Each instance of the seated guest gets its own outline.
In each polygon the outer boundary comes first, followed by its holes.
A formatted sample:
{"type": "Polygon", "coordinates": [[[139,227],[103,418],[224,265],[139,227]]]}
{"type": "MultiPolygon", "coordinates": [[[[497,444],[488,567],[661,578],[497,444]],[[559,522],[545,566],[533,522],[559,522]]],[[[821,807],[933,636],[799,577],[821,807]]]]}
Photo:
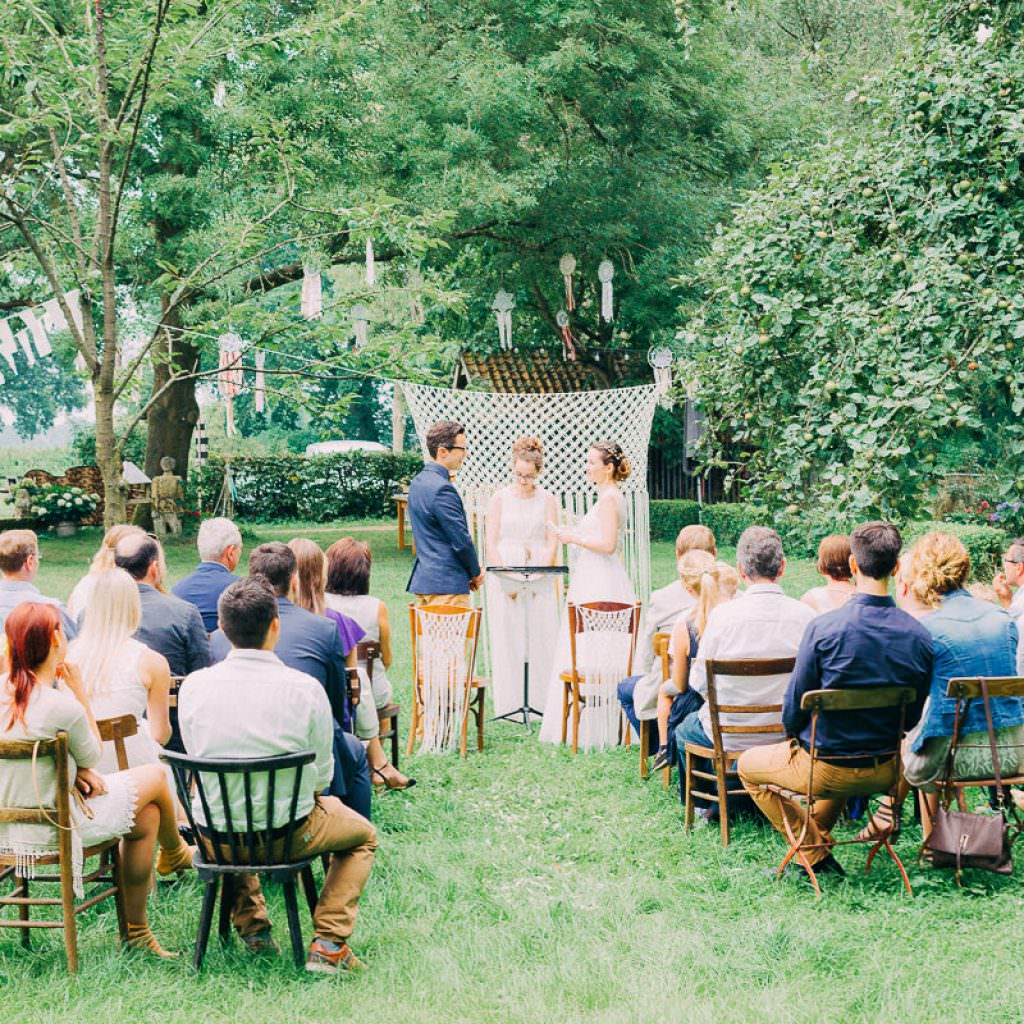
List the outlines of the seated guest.
{"type": "MultiPolygon", "coordinates": [[[[655,721],[658,690],[662,681],[660,659],[654,658],[654,636],[660,632],[669,632],[681,616],[693,608],[695,600],[678,577],[669,584],[652,592],[645,618],[645,630],[637,648],[639,674],[623,680],[618,687],[618,698],[628,720],[639,737],[640,730],[639,718],[651,720],[650,744],[659,748],[666,740],[655,731],[655,721]],[[638,686],[641,694],[639,704],[635,696],[638,686]]],[[[691,525],[683,528],[677,536],[675,544],[677,562],[687,551],[700,550],[716,555],[715,537],[710,529],[701,525],[691,525]]]]}
{"type": "Polygon", "coordinates": [[[657,711],[658,735],[669,740],[659,747],[653,767],[654,771],[667,767],[676,759],[674,736],[675,729],[687,715],[698,710],[704,701],[688,684],[689,669],[697,654],[700,638],[703,634],[711,611],[724,600],[728,599],[719,584],[720,576],[719,564],[709,552],[693,549],[679,559],[680,578],[687,591],[696,600],[693,609],[679,618],[674,626],[669,645],[671,679],[662,683],[659,692],[657,711]]]}
{"type": "MultiPolygon", "coordinates": [[[[931,635],[916,619],[898,607],[888,593],[888,581],[897,571],[902,539],[896,526],[874,521],[858,527],[851,536],[851,569],[857,592],[846,605],[815,618],[806,631],[785,697],[783,719],[790,740],[744,752],[737,763],[740,779],[755,802],[780,833],[785,834],[784,814],[791,823],[802,822],[800,806],[777,794],[759,789],[760,783],[772,783],[803,793],[808,783],[811,714],[800,707],[804,694],[812,690],[894,686],[914,686],[920,700],[906,709],[906,725],[916,724],[931,681],[933,661],[931,635]]],[[[830,832],[848,796],[876,794],[891,786],[899,773],[899,755],[885,756],[892,750],[899,721],[899,709],[889,708],[870,711],[835,712],[819,716],[816,737],[819,759],[813,778],[816,793],[829,798],[816,800],[806,842],[814,847],[805,854],[817,872],[845,873],[830,852],[830,832]]],[[[802,865],[795,865],[795,871],[806,874],[802,865]]]]}
{"type": "MultiPolygon", "coordinates": [[[[167,658],[133,638],[141,622],[141,602],[137,585],[123,569],[109,568],[94,574],[88,611],[79,634],[68,648],[68,661],[78,668],[94,717],[104,719],[130,714],[137,720],[138,733],[123,739],[129,767],[145,764],[159,764],[160,749],[171,737],[169,698],[171,679],[167,658]]],[[[97,769],[102,772],[117,772],[116,754],[113,742],[106,743],[97,769]]]]}
{"type": "Polygon", "coordinates": [[[725,600],[731,600],[736,597],[739,589],[740,578],[736,568],[726,562],[720,560],[715,562],[718,574],[718,583],[725,600]]]}
{"type": "MultiPolygon", "coordinates": [[[[347,649],[335,622],[312,613],[288,600],[296,585],[297,561],[292,549],[280,542],[270,542],[254,548],[249,561],[249,575],[263,577],[275,592],[280,620],[280,633],[275,653],[288,667],[312,676],[324,687],[337,728],[335,736],[335,776],[329,791],[368,819],[371,812],[371,788],[366,753],[362,745],[350,732],[347,672],[347,649]]],[[[231,643],[221,628],[209,638],[215,663],[224,660],[231,651],[231,643]]]]}
{"type": "Polygon", "coordinates": [[[854,595],[855,589],[850,573],[849,561],[851,552],[849,536],[840,534],[834,534],[824,537],[819,545],[817,566],[818,572],[826,581],[824,585],[809,590],[800,599],[818,614],[834,610],[842,606],[854,595]]]}
{"type": "MultiPolygon", "coordinates": [[[[993,588],[1000,603],[1017,625],[1019,633],[1024,631],[1024,538],[1016,538],[1010,542],[1002,559],[1002,571],[993,578],[993,588]]],[[[1016,675],[1024,675],[1024,643],[1018,646],[1016,669],[1016,675]]]]}
{"type": "MultiPolygon", "coordinates": [[[[351,642],[348,664],[356,668],[355,644],[368,636],[368,629],[345,611],[344,600],[325,593],[328,582],[328,561],[321,549],[311,541],[297,538],[287,544],[295,553],[299,568],[294,601],[316,614],[325,614],[338,625],[339,633],[351,642]]],[[[388,760],[380,741],[381,727],[376,711],[391,699],[391,687],[386,678],[374,688],[373,681],[360,673],[359,702],[355,709],[355,735],[367,744],[367,760],[370,765],[370,775],[375,786],[385,786],[390,790],[407,790],[417,781],[403,775],[388,760]]],[[[367,584],[370,579],[370,546],[349,538],[348,542],[360,549],[352,556],[365,563],[367,584]]],[[[380,635],[380,613],[368,614],[369,606],[356,600],[355,609],[360,611],[376,634],[380,635]]],[[[385,607],[374,597],[364,599],[385,607]]],[[[388,664],[391,659],[390,643],[388,649],[388,664]]],[[[387,622],[387,608],[383,614],[387,622]]]]}
{"type": "MultiPolygon", "coordinates": [[[[1018,628],[1005,611],[970,595],[965,587],[970,571],[970,556],[960,540],[947,534],[934,532],[921,537],[901,561],[897,591],[901,606],[915,616],[932,636],[934,655],[928,699],[918,725],[907,735],[903,753],[905,783],[900,797],[912,786],[927,794],[922,809],[922,830],[925,837],[930,833],[936,800],[936,784],[944,778],[952,737],[957,700],[946,696],[948,681],[956,677],[995,677],[1015,675],[1018,628]]],[[[958,780],[992,778],[993,768],[984,704],[980,699],[969,702],[961,720],[958,746],[953,765],[953,777],[958,780]]],[[[1007,775],[1019,774],[1024,763],[1024,702],[1018,697],[992,697],[989,702],[1001,772],[1007,775]]],[[[875,813],[870,832],[887,828],[892,820],[892,807],[886,799],[875,813]]]]}
{"type": "MultiPolygon", "coordinates": [[[[347,945],[355,924],[359,899],[371,872],[377,836],[371,822],[333,797],[321,795],[332,779],[333,714],[323,686],[308,675],[286,666],[274,652],[281,638],[280,600],[265,580],[257,576],[237,581],[222,593],[219,604],[220,633],[231,647],[221,663],[191,675],[182,685],[179,697],[180,718],[186,749],[191,756],[218,758],[260,758],[314,750],[316,761],[302,769],[303,790],[296,808],[297,825],[291,849],[281,851],[282,858],[299,859],[326,853],[333,855],[313,915],[315,936],[308,952],[307,971],[334,974],[363,967],[347,945]]],[[[269,946],[271,925],[257,875],[236,876],[232,922],[250,950],[258,951],[269,946]]],[[[284,827],[288,822],[293,787],[281,785],[275,795],[273,826],[284,827]]],[[[258,788],[251,803],[255,827],[268,827],[265,780],[261,800],[258,788]]],[[[230,821],[246,821],[246,798],[239,787],[230,804],[230,821]]],[[[218,794],[211,793],[210,810],[217,828],[225,829],[227,819],[218,794]]],[[[192,809],[197,821],[206,823],[197,798],[192,809]]]]}
{"type": "Polygon", "coordinates": [[[60,601],[42,594],[34,583],[40,567],[40,556],[37,536],[32,530],[8,530],[0,534],[0,628],[14,608],[27,601],[54,606],[59,612],[65,636],[72,639],[76,633],[76,625],[60,601]]]}
{"type": "MultiPolygon", "coordinates": [[[[210,644],[201,616],[194,606],[161,590],[164,579],[164,563],[160,543],[147,535],[133,534],[122,539],[115,548],[115,565],[124,570],[136,581],[141,605],[141,622],[134,636],[137,640],[166,659],[172,676],[180,678],[211,663],[210,644]]],[[[166,744],[169,750],[182,750],[178,731],[176,709],[171,710],[172,737],[166,744]]]]}
{"type": "MultiPolygon", "coordinates": [[[[101,757],[101,742],[77,668],[65,662],[67,646],[58,609],[54,605],[24,602],[9,615],[4,626],[9,649],[10,673],[0,677],[0,741],[50,740],[60,732],[68,734],[69,775],[85,798],[87,810],[81,812],[76,801],[70,801],[75,842],[85,848],[121,837],[120,879],[127,921],[127,943],[162,957],[172,956],[161,948],[148,927],[146,910],[156,839],[162,844],[156,868],[160,874],[180,873],[191,868],[191,852],[178,835],[174,804],[163,769],[151,763],[113,774],[99,774],[94,770],[101,757]]],[[[31,808],[54,804],[57,778],[53,761],[48,758],[6,762],[0,777],[0,806],[31,808]]],[[[1,822],[0,849],[16,854],[19,864],[32,862],[57,851],[57,837],[52,826],[1,822]]],[[[75,891],[82,895],[82,864],[73,868],[75,891]]]]}
{"type": "Polygon", "coordinates": [[[198,532],[197,545],[201,561],[196,569],[177,583],[171,593],[199,609],[207,634],[217,629],[217,602],[221,593],[236,579],[233,574],[239,563],[242,550],[242,538],[239,529],[229,518],[215,518],[202,521],[198,532]]]}
{"type": "Polygon", "coordinates": [[[98,574],[104,570],[115,567],[115,549],[120,540],[132,534],[144,535],[145,531],[138,527],[130,524],[117,524],[106,531],[101,544],[93,558],[88,572],[75,586],[68,601],[68,612],[76,623],[80,622],[91,595],[98,574]]]}
{"type": "MultiPolygon", "coordinates": [[[[747,585],[746,590],[734,600],[720,604],[711,611],[689,676],[689,687],[706,699],[707,693],[707,661],[711,659],[767,659],[795,657],[805,630],[815,614],[806,605],[784,594],[779,583],[786,566],[781,539],[775,530],[763,527],[749,527],[742,533],[737,546],[738,574],[747,585]]],[[[738,706],[780,704],[789,680],[788,676],[738,677],[716,674],[715,678],[718,703],[738,706]]],[[[683,746],[688,742],[708,747],[713,746],[709,705],[705,703],[698,711],[691,713],[676,729],[676,741],[682,768],[683,746]]],[[[729,737],[729,750],[738,750],[774,742],[771,734],[736,734],[729,737]]],[[[780,718],[770,715],[744,715],[739,717],[722,714],[719,721],[726,725],[774,725],[780,718]]]]}

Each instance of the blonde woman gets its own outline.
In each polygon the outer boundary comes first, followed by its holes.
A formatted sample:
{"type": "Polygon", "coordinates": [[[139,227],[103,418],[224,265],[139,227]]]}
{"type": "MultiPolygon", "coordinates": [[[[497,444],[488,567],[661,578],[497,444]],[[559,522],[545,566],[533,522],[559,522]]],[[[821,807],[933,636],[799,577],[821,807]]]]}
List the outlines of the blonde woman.
{"type": "MultiPolygon", "coordinates": [[[[137,721],[138,733],[124,740],[129,767],[159,762],[160,749],[171,737],[171,727],[169,707],[170,673],[166,658],[133,638],[141,620],[141,606],[138,587],[126,571],[109,567],[94,574],[88,612],[79,635],[69,645],[67,660],[79,668],[90,706],[97,720],[131,714],[137,721]]],[[[98,771],[115,773],[118,769],[113,743],[104,743],[98,771]]]]}
{"type": "MultiPolygon", "coordinates": [[[[292,603],[315,614],[325,616],[333,621],[339,630],[346,655],[346,668],[357,668],[357,645],[366,635],[365,630],[348,615],[328,607],[325,595],[327,579],[327,558],[318,545],[306,538],[295,538],[287,545],[296,556],[297,568],[291,595],[292,603]]],[[[379,738],[379,723],[371,684],[362,694],[355,711],[355,732],[357,737],[364,742],[373,786],[391,789],[408,789],[416,783],[402,774],[389,762],[379,738]]]]}
{"type": "Polygon", "coordinates": [[[693,550],[683,554],[678,563],[680,579],[686,591],[695,600],[691,610],[675,623],[669,644],[671,678],[660,686],[657,711],[658,735],[664,740],[658,749],[653,766],[654,771],[669,766],[674,759],[675,753],[670,727],[670,714],[679,720],[687,714],[697,710],[702,702],[700,696],[688,688],[689,669],[694,659],[709,616],[713,608],[728,598],[721,581],[721,563],[716,561],[713,555],[701,550],[693,550]]]}
{"type": "Polygon", "coordinates": [[[142,528],[129,524],[117,524],[106,531],[99,548],[93,557],[88,573],[75,586],[68,601],[68,613],[75,622],[79,621],[85,608],[89,602],[99,573],[115,567],[115,549],[122,539],[133,534],[144,534],[142,528]]]}

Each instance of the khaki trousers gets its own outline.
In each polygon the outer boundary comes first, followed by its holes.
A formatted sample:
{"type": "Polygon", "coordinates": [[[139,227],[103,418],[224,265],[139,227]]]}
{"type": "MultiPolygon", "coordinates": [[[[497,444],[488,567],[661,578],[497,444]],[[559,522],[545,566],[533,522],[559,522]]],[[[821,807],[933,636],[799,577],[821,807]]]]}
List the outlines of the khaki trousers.
{"type": "MultiPolygon", "coordinates": [[[[759,790],[760,783],[771,783],[806,794],[811,757],[794,738],[783,743],[754,747],[743,752],[737,764],[740,781],[759,808],[782,835],[786,836],[785,822],[787,818],[795,835],[799,835],[803,825],[804,811],[800,805],[775,793],[759,790]]],[[[812,794],[817,797],[804,844],[817,847],[806,851],[806,857],[812,865],[827,856],[832,842],[831,830],[839,816],[848,796],[876,794],[890,790],[899,774],[898,758],[867,767],[842,767],[819,760],[815,762],[812,794]]]]}
{"type": "Polygon", "coordinates": [[[466,594],[420,594],[414,595],[417,606],[421,608],[433,604],[454,606],[466,608],[471,608],[471,601],[470,596],[467,592],[466,594]]]}
{"type": "MultiPolygon", "coordinates": [[[[360,896],[370,875],[377,845],[376,830],[369,821],[334,797],[320,796],[306,821],[297,827],[290,852],[292,858],[299,859],[323,853],[333,854],[313,916],[314,930],[317,937],[340,943],[345,942],[354,930],[360,896]]],[[[257,875],[240,875],[233,878],[235,895],[231,917],[236,929],[242,937],[268,929],[270,925],[266,904],[257,875]]]]}

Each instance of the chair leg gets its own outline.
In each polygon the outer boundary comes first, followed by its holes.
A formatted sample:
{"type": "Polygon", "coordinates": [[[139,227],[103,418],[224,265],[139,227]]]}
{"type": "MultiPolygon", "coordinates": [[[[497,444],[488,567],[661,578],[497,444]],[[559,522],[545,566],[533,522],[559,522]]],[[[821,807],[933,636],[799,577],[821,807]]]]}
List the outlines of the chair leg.
{"type": "Polygon", "coordinates": [[[470,707],[467,702],[462,718],[460,737],[460,755],[464,760],[467,756],[467,747],[468,723],[470,712],[470,707]]]}
{"type": "MultiPolygon", "coordinates": [[[[22,898],[30,898],[29,885],[28,879],[15,876],[15,886],[14,890],[15,894],[22,898]]],[[[30,944],[31,928],[25,927],[20,929],[22,946],[26,949],[30,949],[30,944]]],[[[27,903],[18,906],[19,916],[19,920],[26,922],[30,920],[30,907],[27,903]]]]}
{"type": "Polygon", "coordinates": [[[413,752],[418,724],[419,718],[419,706],[414,692],[413,701],[413,705],[411,714],[410,733],[406,752],[407,756],[411,756],[413,752]]]}
{"type": "Polygon", "coordinates": [[[305,953],[298,910],[294,876],[283,883],[283,889],[294,962],[298,968],[302,967],[305,961],[305,953]]]}
{"type": "Polygon", "coordinates": [[[124,902],[124,898],[122,874],[122,863],[119,845],[110,848],[111,874],[116,890],[114,894],[114,898],[120,941],[123,943],[127,941],[128,934],[127,927],[127,917],[124,902]]]}
{"type": "Polygon", "coordinates": [[[207,948],[218,891],[218,882],[216,878],[206,882],[200,912],[193,961],[193,967],[196,972],[200,971],[207,948]]]}
{"type": "Polygon", "coordinates": [[[478,693],[476,714],[477,736],[477,751],[483,753],[484,747],[485,701],[485,691],[481,689],[478,693]]]}
{"type": "Polygon", "coordinates": [[[720,824],[721,844],[726,848],[729,844],[729,828],[726,768],[725,759],[717,759],[715,764],[717,780],[718,804],[720,824]]]}
{"type": "Polygon", "coordinates": [[[222,943],[230,942],[231,928],[231,913],[234,901],[234,881],[230,875],[225,875],[222,880],[218,928],[219,937],[222,943]]]}
{"type": "Polygon", "coordinates": [[[567,740],[567,732],[569,712],[569,688],[570,684],[563,681],[562,723],[561,726],[561,744],[564,746],[567,740]]]}
{"type": "Polygon", "coordinates": [[[391,731],[391,757],[392,763],[397,770],[399,766],[399,715],[396,713],[393,717],[391,731]]]}
{"type": "Polygon", "coordinates": [[[694,802],[692,793],[693,777],[692,773],[693,767],[693,755],[686,749],[684,755],[684,789],[685,793],[684,812],[684,825],[687,830],[692,829],[694,816],[694,802]]]}
{"type": "Polygon", "coordinates": [[[69,858],[66,862],[62,856],[60,866],[62,917],[68,970],[70,974],[76,974],[78,969],[77,924],[73,886],[72,866],[69,858]]]}
{"type": "Polygon", "coordinates": [[[302,883],[304,893],[311,916],[315,913],[318,900],[318,895],[315,880],[311,866],[307,865],[302,871],[300,876],[302,883]]]}
{"type": "Polygon", "coordinates": [[[573,719],[572,736],[572,751],[574,755],[578,752],[578,747],[580,716],[581,715],[579,685],[578,680],[573,682],[572,703],[572,715],[573,719]]]}
{"type": "Polygon", "coordinates": [[[662,787],[663,791],[667,791],[669,788],[671,780],[671,763],[662,769],[662,787]]]}
{"type": "Polygon", "coordinates": [[[649,721],[645,719],[640,720],[639,738],[640,760],[640,775],[641,779],[647,779],[649,775],[648,748],[649,744],[649,721]]]}

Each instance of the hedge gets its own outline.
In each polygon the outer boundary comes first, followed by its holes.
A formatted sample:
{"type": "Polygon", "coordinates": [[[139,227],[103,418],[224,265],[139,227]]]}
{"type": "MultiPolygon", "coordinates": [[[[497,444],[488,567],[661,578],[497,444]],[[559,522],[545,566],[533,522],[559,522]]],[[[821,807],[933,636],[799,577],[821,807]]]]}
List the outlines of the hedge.
{"type": "Polygon", "coordinates": [[[661,540],[674,541],[680,530],[686,526],[700,523],[700,506],[696,501],[686,500],[663,499],[665,500],[651,500],[649,510],[650,536],[652,540],[661,540]]]}
{"type": "MultiPolygon", "coordinates": [[[[404,454],[354,451],[311,457],[292,455],[269,457],[239,457],[231,460],[236,516],[242,519],[264,520],[295,519],[323,522],[344,518],[384,517],[394,514],[395,507],[390,498],[423,467],[423,459],[419,452],[404,454]]],[[[208,513],[222,489],[225,463],[221,457],[211,456],[201,469],[189,475],[188,498],[193,508],[197,507],[197,487],[202,484],[204,511],[208,513]]]]}
{"type": "Polygon", "coordinates": [[[958,537],[967,549],[971,560],[971,578],[980,582],[991,582],[992,576],[1000,570],[1002,555],[1007,545],[1008,535],[996,527],[964,524],[945,521],[919,521],[908,524],[904,534],[905,547],[909,547],[917,539],[930,531],[940,531],[958,537]]]}

